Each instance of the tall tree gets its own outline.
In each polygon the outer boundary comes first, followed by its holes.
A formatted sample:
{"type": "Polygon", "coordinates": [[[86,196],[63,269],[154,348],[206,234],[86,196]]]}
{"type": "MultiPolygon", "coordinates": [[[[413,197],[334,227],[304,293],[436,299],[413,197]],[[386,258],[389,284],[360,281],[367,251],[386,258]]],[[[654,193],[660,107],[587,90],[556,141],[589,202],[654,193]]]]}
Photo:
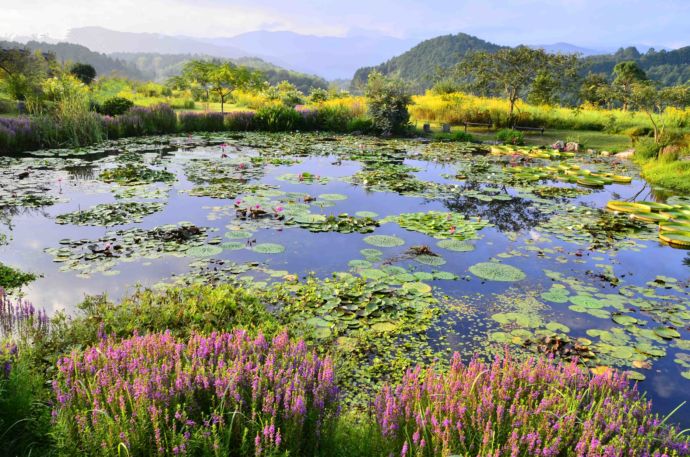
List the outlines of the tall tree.
{"type": "Polygon", "coordinates": [[[679,86],[663,88],[660,89],[652,83],[648,81],[643,81],[634,83],[630,86],[630,95],[629,100],[632,105],[647,115],[654,129],[654,141],[659,144],[663,135],[666,124],[666,120],[667,108],[671,107],[684,108],[690,105],[690,89],[686,86],[679,86]]]}
{"type": "Polygon", "coordinates": [[[401,80],[384,76],[379,72],[374,69],[369,75],[365,93],[367,100],[369,114],[373,122],[375,129],[386,136],[398,133],[403,133],[409,124],[409,117],[408,106],[412,101],[408,86],[401,80]]]}
{"type": "Polygon", "coordinates": [[[611,86],[607,79],[605,74],[590,72],[584,79],[580,88],[579,95],[581,100],[598,107],[609,107],[615,97],[611,86]]]}
{"type": "Polygon", "coordinates": [[[250,69],[246,67],[236,66],[230,63],[226,62],[221,64],[217,65],[209,72],[208,77],[211,92],[219,97],[221,104],[221,113],[224,113],[224,105],[227,98],[237,89],[246,90],[255,90],[262,86],[263,80],[261,73],[250,69]]]}
{"type": "Polygon", "coordinates": [[[623,110],[627,110],[629,106],[633,84],[648,80],[646,73],[635,61],[624,61],[618,63],[614,68],[613,72],[614,78],[613,85],[616,90],[623,105],[623,110]]]}
{"type": "Polygon", "coordinates": [[[517,101],[527,96],[535,83],[539,78],[544,83],[548,82],[549,92],[553,93],[554,87],[561,87],[577,76],[577,55],[549,54],[540,49],[533,49],[523,46],[513,48],[503,48],[493,53],[482,51],[470,53],[457,65],[456,70],[459,76],[464,79],[470,89],[481,94],[502,95],[509,100],[509,117],[511,124],[515,122],[514,112],[517,101]]]}
{"type": "Polygon", "coordinates": [[[26,49],[0,49],[0,86],[12,99],[23,101],[35,95],[40,92],[40,83],[49,73],[50,65],[53,60],[52,55],[45,55],[38,52],[34,53],[26,49]]]}

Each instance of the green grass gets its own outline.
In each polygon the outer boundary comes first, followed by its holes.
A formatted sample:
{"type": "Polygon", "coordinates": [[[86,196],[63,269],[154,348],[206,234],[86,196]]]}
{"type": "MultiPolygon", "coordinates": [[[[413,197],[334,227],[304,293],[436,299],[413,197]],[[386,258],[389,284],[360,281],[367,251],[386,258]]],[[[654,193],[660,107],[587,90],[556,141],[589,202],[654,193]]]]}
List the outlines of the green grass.
{"type": "Polygon", "coordinates": [[[642,168],[642,176],[651,184],[685,194],[690,194],[690,161],[682,161],[666,162],[659,160],[649,160],[641,164],[642,168]]]}

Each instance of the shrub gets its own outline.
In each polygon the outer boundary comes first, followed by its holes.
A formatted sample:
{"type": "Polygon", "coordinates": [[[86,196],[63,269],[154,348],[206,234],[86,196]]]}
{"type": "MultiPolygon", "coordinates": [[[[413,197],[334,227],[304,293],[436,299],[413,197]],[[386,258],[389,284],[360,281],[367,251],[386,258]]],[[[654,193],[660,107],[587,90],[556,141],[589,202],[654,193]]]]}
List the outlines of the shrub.
{"type": "Polygon", "coordinates": [[[98,110],[99,113],[110,116],[114,116],[121,115],[125,113],[134,106],[134,103],[130,100],[126,98],[117,96],[108,99],[101,103],[98,110]]]}
{"type": "Polygon", "coordinates": [[[652,138],[641,138],[636,142],[635,149],[635,158],[645,160],[653,159],[657,157],[660,149],[660,145],[655,142],[652,138]]]}
{"type": "Polygon", "coordinates": [[[369,111],[369,115],[372,120],[375,130],[384,135],[400,134],[405,132],[408,129],[410,116],[408,110],[408,106],[412,101],[411,96],[405,83],[400,80],[386,78],[381,74],[377,72],[372,72],[369,77],[366,89],[366,94],[369,111]]]}
{"type": "Polygon", "coordinates": [[[303,120],[302,116],[293,108],[281,105],[273,105],[264,107],[258,110],[254,118],[255,124],[257,129],[271,132],[288,131],[296,130],[301,127],[303,120]]]}
{"type": "Polygon", "coordinates": [[[69,455],[130,455],[143,456],[183,454],[198,455],[313,455],[331,434],[337,410],[337,391],[333,376],[333,363],[329,358],[321,359],[307,348],[303,341],[290,342],[287,333],[280,334],[270,343],[260,334],[252,340],[245,331],[237,330],[232,333],[213,333],[207,337],[196,335],[185,341],[178,341],[169,333],[138,336],[119,342],[108,339],[82,353],[75,352],[59,361],[54,389],[57,400],[55,414],[57,438],[62,452],[69,455]]]}
{"type": "Polygon", "coordinates": [[[415,456],[482,455],[598,456],[619,455],[689,455],[690,446],[687,440],[676,435],[677,431],[664,425],[651,411],[651,404],[640,396],[635,386],[631,388],[624,377],[611,371],[592,377],[574,363],[556,365],[546,358],[517,361],[507,354],[487,364],[475,359],[465,366],[456,353],[447,374],[442,374],[432,369],[423,370],[419,368],[408,371],[399,387],[385,387],[375,400],[376,419],[382,435],[389,440],[392,454],[415,456]]]}
{"type": "Polygon", "coordinates": [[[432,137],[436,140],[442,140],[464,142],[470,142],[474,141],[474,137],[470,134],[463,131],[457,131],[450,133],[435,133],[432,137]]]}
{"type": "Polygon", "coordinates": [[[372,121],[369,117],[363,116],[359,116],[352,119],[348,122],[347,129],[348,132],[353,132],[368,133],[372,132],[374,127],[372,121]]]}
{"type": "Polygon", "coordinates": [[[500,129],[496,135],[496,139],[503,142],[508,144],[519,145],[524,145],[524,136],[523,132],[511,129],[500,129]]]}

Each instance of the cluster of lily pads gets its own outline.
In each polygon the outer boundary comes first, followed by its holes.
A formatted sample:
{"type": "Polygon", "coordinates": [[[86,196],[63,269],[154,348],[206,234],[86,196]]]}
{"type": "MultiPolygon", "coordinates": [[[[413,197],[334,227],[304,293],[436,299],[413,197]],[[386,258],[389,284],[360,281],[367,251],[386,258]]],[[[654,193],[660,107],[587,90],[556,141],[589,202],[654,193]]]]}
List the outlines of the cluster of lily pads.
{"type": "Polygon", "coordinates": [[[545,180],[554,180],[571,183],[576,183],[583,186],[596,188],[600,188],[610,184],[628,184],[632,182],[632,177],[619,175],[607,172],[594,172],[575,164],[561,164],[556,166],[530,167],[517,166],[508,168],[505,170],[512,175],[514,181],[519,182],[535,182],[545,180]]]}
{"type": "Polygon", "coordinates": [[[155,213],[159,211],[164,207],[164,203],[152,202],[119,202],[121,203],[104,204],[98,205],[88,210],[63,214],[56,217],[55,222],[59,224],[106,226],[106,227],[141,222],[144,217],[155,213]]]}
{"type": "Polygon", "coordinates": [[[609,201],[606,208],[615,212],[628,214],[630,218],[647,223],[651,223],[658,224],[659,230],[659,239],[664,242],[675,247],[690,248],[690,202],[674,204],[670,204],[647,201],[636,202],[618,201],[609,201]]]}

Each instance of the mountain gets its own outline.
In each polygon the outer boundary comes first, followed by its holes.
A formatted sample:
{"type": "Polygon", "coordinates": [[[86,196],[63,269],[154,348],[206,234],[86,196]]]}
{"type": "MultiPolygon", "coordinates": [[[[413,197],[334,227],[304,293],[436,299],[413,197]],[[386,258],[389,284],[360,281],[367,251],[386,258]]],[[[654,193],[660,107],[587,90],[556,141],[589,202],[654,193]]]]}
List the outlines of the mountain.
{"type": "Polygon", "coordinates": [[[408,49],[417,42],[411,39],[401,39],[378,34],[374,32],[361,32],[343,37],[304,35],[286,31],[278,32],[257,31],[226,38],[205,39],[208,43],[219,46],[229,46],[241,49],[251,55],[258,56],[277,64],[302,72],[318,74],[330,79],[350,77],[356,69],[363,65],[373,65],[408,49]]]}
{"type": "Polygon", "coordinates": [[[77,43],[99,52],[116,53],[195,54],[226,58],[234,58],[254,56],[279,66],[304,73],[317,74],[329,79],[348,78],[362,65],[373,65],[408,49],[417,42],[411,39],[399,39],[363,30],[341,37],[305,35],[292,32],[276,32],[262,31],[250,32],[231,37],[201,38],[144,33],[119,32],[99,27],[83,27],[69,30],[67,41],[77,43]]]}
{"type": "Polygon", "coordinates": [[[597,50],[578,46],[570,43],[559,42],[553,44],[533,45],[529,45],[530,48],[535,49],[542,49],[548,53],[557,54],[555,53],[568,54],[579,54],[583,56],[598,55],[604,53],[600,50],[597,50]]]}
{"type": "Polygon", "coordinates": [[[67,41],[84,45],[90,49],[105,53],[149,53],[172,54],[201,54],[227,58],[235,58],[249,56],[245,51],[229,46],[218,46],[199,40],[187,37],[179,37],[150,33],[119,32],[100,27],[72,28],[67,35],[67,41]]]}
{"type": "Polygon", "coordinates": [[[659,82],[664,85],[675,85],[690,84],[690,46],[669,51],[665,50],[656,51],[652,48],[642,55],[636,47],[621,48],[613,54],[590,56],[583,59],[583,66],[584,72],[611,74],[616,64],[622,61],[632,60],[638,63],[645,71],[650,78],[659,82]]]}
{"type": "Polygon", "coordinates": [[[424,41],[415,46],[408,51],[381,64],[373,67],[364,67],[357,70],[353,79],[353,86],[357,87],[365,83],[371,71],[376,70],[384,74],[400,78],[411,83],[415,90],[422,91],[432,86],[438,69],[447,69],[458,63],[461,58],[471,51],[485,51],[494,52],[502,47],[470,35],[460,33],[456,35],[444,35],[424,41]]]}
{"type": "MultiPolygon", "coordinates": [[[[112,56],[126,63],[141,73],[145,79],[162,82],[172,76],[179,75],[185,63],[192,59],[213,59],[214,57],[205,55],[179,54],[137,53],[113,53],[112,56]]],[[[322,78],[285,69],[258,58],[250,57],[242,57],[234,59],[227,59],[238,65],[246,66],[262,72],[269,83],[276,84],[282,81],[289,81],[304,93],[308,93],[313,88],[328,88],[328,82],[322,78]]]]}
{"type": "Polygon", "coordinates": [[[26,43],[0,41],[0,48],[25,48],[35,51],[40,51],[53,54],[59,62],[78,62],[91,64],[99,75],[106,75],[114,73],[135,79],[144,79],[143,74],[138,70],[128,65],[122,60],[105,55],[105,54],[94,52],[82,45],[61,42],[56,44],[34,41],[30,41],[26,43]]]}

